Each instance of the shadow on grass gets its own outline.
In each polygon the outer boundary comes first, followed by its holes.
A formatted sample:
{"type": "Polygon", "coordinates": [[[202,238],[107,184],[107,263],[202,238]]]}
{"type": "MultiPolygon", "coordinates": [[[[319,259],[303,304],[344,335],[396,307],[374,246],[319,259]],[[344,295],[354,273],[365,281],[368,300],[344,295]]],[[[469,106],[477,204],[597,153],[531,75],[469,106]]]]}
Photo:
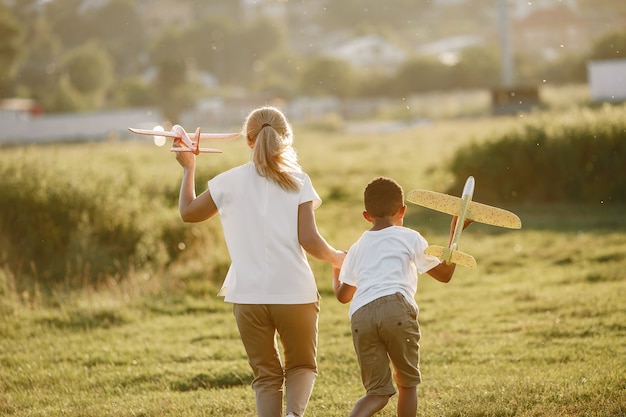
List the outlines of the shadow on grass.
{"type": "Polygon", "coordinates": [[[61,313],[38,319],[39,323],[52,327],[64,330],[87,330],[99,328],[106,329],[123,325],[130,321],[119,312],[114,310],[77,310],[64,313],[61,313]]]}
{"type": "Polygon", "coordinates": [[[235,372],[225,372],[223,373],[214,375],[202,373],[196,375],[190,378],[180,380],[171,384],[171,390],[184,392],[205,389],[226,388],[238,386],[249,386],[253,378],[251,374],[246,374],[242,375],[235,372]]]}
{"type": "Polygon", "coordinates": [[[221,313],[227,310],[228,306],[224,306],[222,302],[219,302],[213,299],[200,299],[189,296],[177,297],[166,297],[160,298],[155,298],[149,299],[143,302],[143,308],[148,311],[155,314],[171,316],[186,315],[202,314],[221,313]]]}

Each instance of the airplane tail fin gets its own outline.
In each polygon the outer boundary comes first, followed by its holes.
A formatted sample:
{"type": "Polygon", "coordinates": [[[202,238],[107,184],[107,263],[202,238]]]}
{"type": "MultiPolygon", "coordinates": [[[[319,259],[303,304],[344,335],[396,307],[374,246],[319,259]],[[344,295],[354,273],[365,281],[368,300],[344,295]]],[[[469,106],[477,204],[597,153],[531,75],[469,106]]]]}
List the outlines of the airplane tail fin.
{"type": "Polygon", "coordinates": [[[425,254],[434,256],[449,263],[456,263],[454,264],[465,266],[473,269],[477,268],[477,264],[474,258],[470,255],[460,251],[453,249],[445,248],[441,246],[435,245],[431,245],[426,248],[424,252],[425,254]]]}

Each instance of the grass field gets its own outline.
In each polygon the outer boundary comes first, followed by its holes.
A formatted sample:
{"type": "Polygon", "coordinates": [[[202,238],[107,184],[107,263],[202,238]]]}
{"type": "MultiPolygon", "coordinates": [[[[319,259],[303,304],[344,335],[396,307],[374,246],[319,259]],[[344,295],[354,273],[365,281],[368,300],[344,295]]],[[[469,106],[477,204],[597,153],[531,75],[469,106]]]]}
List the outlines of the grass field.
{"type": "MultiPolygon", "coordinates": [[[[421,277],[417,297],[420,310],[423,385],[419,389],[419,416],[434,416],[626,416],[626,221],[623,207],[601,204],[585,206],[505,207],[519,213],[524,227],[516,232],[475,224],[462,236],[461,248],[477,258],[478,270],[458,268],[451,284],[441,284],[426,276],[421,277]]],[[[197,257],[194,265],[175,266],[155,276],[136,275],[103,288],[88,288],[45,295],[13,293],[18,277],[0,272],[0,416],[254,416],[254,396],[249,386],[252,376],[234,324],[230,306],[215,296],[221,277],[187,278],[190,270],[203,269],[205,260],[197,257]]],[[[360,217],[362,188],[377,175],[393,176],[405,188],[443,189],[450,179],[440,165],[458,146],[470,140],[480,140],[519,122],[514,118],[443,121],[386,135],[296,132],[296,146],[304,166],[325,202],[316,213],[319,229],[336,247],[347,248],[368,226],[360,217]]],[[[330,417],[347,416],[355,400],[363,394],[349,330],[347,306],[339,304],[332,295],[328,266],[312,259],[322,297],[319,340],[319,374],[306,416],[330,417]]],[[[169,153],[135,140],[131,142],[2,149],[1,158],[34,158],[78,176],[109,169],[154,184],[155,193],[178,185],[180,170],[169,153]]],[[[445,243],[449,217],[411,205],[404,225],[419,229],[431,243],[445,243]]],[[[249,159],[241,140],[219,146],[227,152],[219,156],[201,156],[200,182],[210,173],[249,159]]],[[[393,400],[380,416],[396,415],[393,400]]],[[[216,220],[196,227],[219,231],[216,220]]]]}

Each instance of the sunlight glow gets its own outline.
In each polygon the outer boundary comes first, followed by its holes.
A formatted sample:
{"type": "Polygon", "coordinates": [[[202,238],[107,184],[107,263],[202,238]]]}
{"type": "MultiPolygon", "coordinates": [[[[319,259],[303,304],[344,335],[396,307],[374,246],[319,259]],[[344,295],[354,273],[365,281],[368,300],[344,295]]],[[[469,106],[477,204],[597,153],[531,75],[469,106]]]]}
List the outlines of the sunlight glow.
{"type": "MultiPolygon", "coordinates": [[[[155,145],[159,146],[159,147],[164,145],[166,142],[166,137],[164,136],[155,135],[154,137],[154,141],[155,145]]],[[[160,131],[164,131],[164,129],[162,126],[158,125],[156,126],[155,126],[153,130],[160,131]]]]}

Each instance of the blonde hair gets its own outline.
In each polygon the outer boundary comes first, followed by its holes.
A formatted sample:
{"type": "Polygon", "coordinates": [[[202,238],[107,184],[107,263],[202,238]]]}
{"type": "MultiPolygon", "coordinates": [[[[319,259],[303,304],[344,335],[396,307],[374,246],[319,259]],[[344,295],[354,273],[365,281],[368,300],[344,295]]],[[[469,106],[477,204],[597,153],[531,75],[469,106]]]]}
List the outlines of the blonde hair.
{"type": "Polygon", "coordinates": [[[291,127],[286,117],[279,109],[269,106],[264,106],[254,110],[249,114],[244,123],[243,130],[249,144],[252,148],[252,160],[259,174],[273,181],[287,191],[297,191],[301,185],[297,177],[293,173],[302,171],[293,145],[293,135],[291,127]]]}

